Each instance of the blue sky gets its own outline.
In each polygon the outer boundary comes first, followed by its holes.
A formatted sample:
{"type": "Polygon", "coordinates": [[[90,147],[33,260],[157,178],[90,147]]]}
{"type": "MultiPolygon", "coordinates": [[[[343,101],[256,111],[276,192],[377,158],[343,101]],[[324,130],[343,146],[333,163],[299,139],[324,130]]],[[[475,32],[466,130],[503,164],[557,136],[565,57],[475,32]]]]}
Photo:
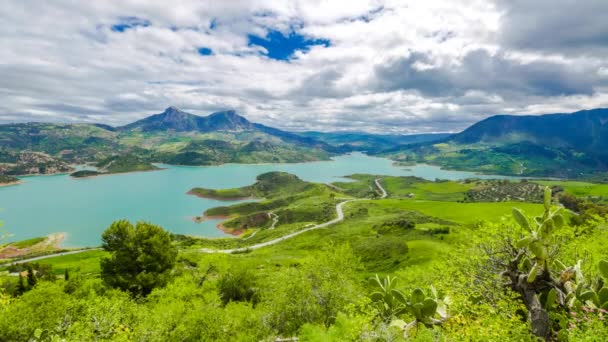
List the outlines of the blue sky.
{"type": "Polygon", "coordinates": [[[255,45],[263,47],[266,51],[262,53],[272,59],[283,61],[288,61],[296,51],[304,52],[308,51],[311,47],[317,45],[325,47],[331,46],[331,42],[326,39],[311,39],[294,31],[290,31],[286,33],[274,30],[269,30],[263,38],[256,35],[250,34],[248,36],[249,46],[255,45]]]}
{"type": "Polygon", "coordinates": [[[289,130],[346,130],[385,133],[455,132],[492,114],[542,114],[608,106],[608,23],[603,14],[608,12],[608,1],[536,0],[445,1],[355,0],[349,2],[305,0],[282,1],[268,0],[232,1],[178,0],[170,5],[161,0],[109,0],[101,2],[30,1],[6,0],[0,8],[0,38],[4,44],[0,52],[0,123],[32,121],[74,122],[98,122],[121,125],[173,106],[201,115],[232,108],[253,121],[289,130]]]}

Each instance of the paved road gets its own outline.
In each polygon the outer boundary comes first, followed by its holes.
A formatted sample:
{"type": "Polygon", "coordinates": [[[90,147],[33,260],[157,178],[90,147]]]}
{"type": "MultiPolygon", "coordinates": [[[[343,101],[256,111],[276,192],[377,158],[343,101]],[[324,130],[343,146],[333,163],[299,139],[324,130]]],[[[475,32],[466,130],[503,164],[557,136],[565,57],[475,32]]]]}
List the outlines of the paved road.
{"type": "Polygon", "coordinates": [[[42,256],[25,259],[18,260],[3,264],[0,264],[0,267],[8,266],[14,264],[19,264],[23,263],[30,262],[56,257],[67,255],[76,254],[89,251],[96,250],[101,250],[101,248],[92,248],[88,249],[84,249],[72,251],[50,254],[42,256]]]}
{"type": "Polygon", "coordinates": [[[387,198],[388,194],[384,188],[383,188],[379,182],[380,179],[375,179],[375,183],[377,187],[381,190],[382,194],[381,199],[387,198]]]}
{"type": "Polygon", "coordinates": [[[217,250],[205,248],[198,250],[205,253],[223,253],[228,254],[241,252],[258,249],[278,243],[294,237],[304,233],[310,231],[326,227],[336,223],[340,222],[344,219],[343,208],[344,205],[350,202],[364,200],[362,199],[354,199],[352,200],[347,200],[339,203],[336,206],[337,217],[334,219],[321,224],[316,225],[299,231],[288,234],[276,239],[261,243],[246,247],[231,249],[221,250],[217,250]]]}

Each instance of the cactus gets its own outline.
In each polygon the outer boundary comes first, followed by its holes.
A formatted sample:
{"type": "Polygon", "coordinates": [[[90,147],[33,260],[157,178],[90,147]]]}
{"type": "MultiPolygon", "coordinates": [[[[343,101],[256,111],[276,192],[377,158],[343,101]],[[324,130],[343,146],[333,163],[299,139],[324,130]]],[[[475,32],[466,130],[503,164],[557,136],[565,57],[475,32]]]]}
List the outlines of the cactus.
{"type": "Polygon", "coordinates": [[[381,280],[377,273],[374,278],[371,279],[373,286],[377,287],[377,290],[373,292],[370,296],[372,300],[376,305],[380,316],[383,320],[388,322],[393,318],[405,312],[406,310],[405,303],[405,297],[403,293],[395,288],[396,284],[396,278],[388,276],[381,280]]]}
{"type": "Polygon", "coordinates": [[[552,335],[556,336],[558,340],[566,338],[570,312],[574,310],[587,309],[601,309],[608,310],[608,288],[603,285],[608,283],[608,261],[599,261],[599,277],[589,280],[585,278],[581,270],[581,260],[576,265],[568,267],[551,255],[551,249],[556,245],[552,237],[555,230],[563,227],[565,221],[560,212],[561,208],[552,211],[551,204],[551,190],[546,188],[544,194],[544,214],[529,220],[518,208],[513,208],[513,219],[527,233],[511,246],[512,257],[508,263],[504,264],[506,268],[502,275],[510,280],[505,285],[521,295],[521,299],[526,306],[528,310],[533,332],[536,336],[546,339],[552,335]]]}
{"type": "Polygon", "coordinates": [[[515,248],[526,248],[534,258],[525,257],[522,261],[523,271],[528,272],[527,282],[533,283],[540,271],[550,273],[550,262],[548,262],[549,251],[548,248],[552,244],[551,237],[554,230],[564,226],[565,221],[562,215],[560,214],[561,208],[551,212],[551,191],[547,186],[544,193],[544,206],[545,210],[542,216],[536,217],[532,224],[520,209],[513,208],[513,216],[515,220],[529,235],[523,237],[515,243],[515,248]]]}
{"type": "Polygon", "coordinates": [[[396,279],[389,276],[382,280],[377,275],[371,280],[379,289],[371,294],[371,298],[379,310],[379,315],[392,326],[402,329],[405,338],[411,330],[417,328],[420,324],[429,327],[442,324],[447,318],[447,306],[450,300],[446,297],[440,299],[435,288],[431,285],[430,295],[426,295],[422,289],[415,288],[409,296],[405,296],[403,292],[395,289],[396,283],[396,279]],[[414,321],[408,323],[396,317],[406,312],[414,317],[414,321]]]}

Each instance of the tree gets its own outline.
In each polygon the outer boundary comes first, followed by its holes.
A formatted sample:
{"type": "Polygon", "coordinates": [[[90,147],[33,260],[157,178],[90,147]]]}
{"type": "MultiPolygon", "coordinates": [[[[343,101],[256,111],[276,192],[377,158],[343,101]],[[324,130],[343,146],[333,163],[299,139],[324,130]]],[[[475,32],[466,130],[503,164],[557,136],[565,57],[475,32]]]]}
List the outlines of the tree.
{"type": "Polygon", "coordinates": [[[172,243],[171,235],[160,227],[149,223],[139,222],[134,226],[126,220],[115,221],[103,234],[102,238],[104,250],[112,253],[111,258],[102,258],[101,263],[101,277],[107,285],[127,291],[135,296],[139,295],[146,296],[155,288],[165,286],[170,278],[170,273],[176,262],[177,254],[177,249],[172,243]]]}
{"type": "Polygon", "coordinates": [[[67,268],[66,268],[64,272],[64,280],[67,281],[69,280],[69,272],[67,268]]]}
{"type": "Polygon", "coordinates": [[[28,263],[27,268],[27,282],[30,288],[32,288],[37,284],[38,280],[36,276],[35,271],[32,265],[28,263]]]}

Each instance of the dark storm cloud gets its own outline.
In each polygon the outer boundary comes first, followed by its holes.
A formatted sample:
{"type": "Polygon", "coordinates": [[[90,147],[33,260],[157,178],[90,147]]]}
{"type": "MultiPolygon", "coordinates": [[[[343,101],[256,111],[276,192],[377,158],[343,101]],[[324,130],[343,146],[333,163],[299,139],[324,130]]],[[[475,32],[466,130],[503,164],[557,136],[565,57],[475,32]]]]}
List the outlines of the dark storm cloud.
{"type": "Polygon", "coordinates": [[[394,60],[386,64],[376,66],[375,71],[377,86],[383,90],[414,90],[426,96],[461,96],[470,91],[481,91],[508,96],[527,95],[552,96],[573,95],[581,94],[588,95],[594,94],[594,87],[599,85],[601,80],[597,74],[597,69],[586,65],[579,65],[567,64],[543,60],[537,60],[527,63],[512,59],[501,53],[493,55],[481,48],[470,52],[465,56],[460,64],[428,68],[419,68],[420,64],[430,64],[430,58],[420,53],[412,53],[408,56],[394,60]]]}

